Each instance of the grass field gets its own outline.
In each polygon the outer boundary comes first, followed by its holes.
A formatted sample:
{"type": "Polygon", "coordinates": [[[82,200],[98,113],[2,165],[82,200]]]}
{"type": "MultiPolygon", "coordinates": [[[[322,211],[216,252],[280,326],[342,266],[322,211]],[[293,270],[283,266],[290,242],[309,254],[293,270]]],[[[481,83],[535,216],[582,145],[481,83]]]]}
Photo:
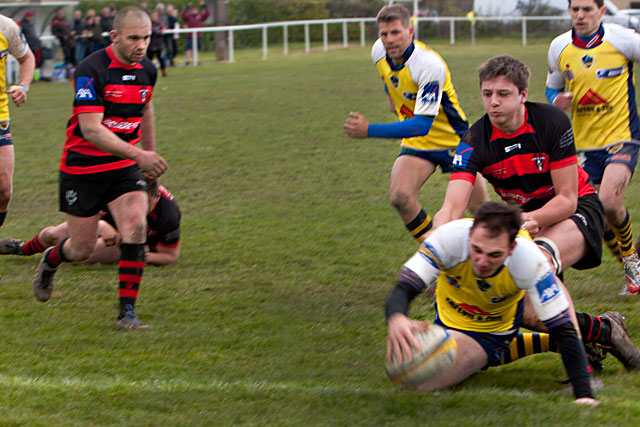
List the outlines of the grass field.
{"type": "MultiPolygon", "coordinates": [[[[382,305],[404,262],[417,248],[388,202],[388,175],[399,147],[396,140],[348,140],[341,127],[349,111],[359,111],[373,121],[393,121],[367,48],[353,47],[309,54],[270,54],[268,62],[259,60],[260,54],[238,53],[235,64],[206,63],[201,67],[169,69],[169,77],[159,79],[154,95],[157,118],[158,150],[171,165],[161,182],[174,193],[183,211],[182,256],[177,266],[146,268],[136,313],[153,328],[140,334],[115,332],[117,274],[115,266],[61,266],[52,300],[42,305],[32,296],[31,279],[39,258],[4,257],[0,262],[0,343],[0,425],[616,425],[630,425],[640,418],[639,378],[609,356],[602,377],[606,387],[597,394],[602,406],[594,409],[577,408],[553,380],[564,376],[558,355],[541,355],[478,374],[456,389],[423,396],[394,389],[383,371],[386,333],[382,305]]],[[[43,227],[64,220],[57,210],[57,168],[72,100],[71,83],[33,85],[27,107],[12,110],[12,127],[16,148],[15,192],[9,216],[0,237],[30,238],[43,227]]],[[[547,42],[522,47],[515,42],[465,46],[435,45],[448,62],[463,106],[472,121],[482,114],[475,68],[486,58],[506,51],[524,60],[533,70],[530,99],[543,101],[547,42]]],[[[640,307],[637,301],[616,297],[624,274],[607,253],[602,267],[585,273],[570,270],[565,277],[579,310],[597,313],[614,308],[626,314],[630,332],[640,343],[640,307]]],[[[436,211],[442,200],[447,177],[439,174],[422,191],[421,200],[430,212],[436,211]]],[[[628,206],[638,229],[640,210],[637,180],[627,193],[628,206]]],[[[432,305],[421,297],[411,308],[415,317],[432,318],[432,305]]]]}

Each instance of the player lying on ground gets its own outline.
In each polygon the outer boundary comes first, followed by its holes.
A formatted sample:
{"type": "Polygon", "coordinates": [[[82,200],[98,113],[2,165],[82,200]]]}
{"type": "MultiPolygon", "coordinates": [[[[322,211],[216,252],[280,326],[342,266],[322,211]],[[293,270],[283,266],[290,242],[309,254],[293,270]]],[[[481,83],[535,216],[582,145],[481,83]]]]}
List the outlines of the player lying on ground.
{"type": "MultiPolygon", "coordinates": [[[[172,194],[155,180],[148,184],[147,190],[149,197],[149,212],[147,216],[147,240],[145,246],[145,260],[148,264],[157,265],[168,265],[178,261],[180,253],[180,226],[181,212],[172,194]]],[[[5,255],[10,254],[28,256],[43,252],[49,247],[53,246],[69,236],[67,221],[55,226],[50,226],[42,229],[32,240],[26,241],[9,238],[0,239],[0,254],[5,255]]],[[[99,222],[98,229],[99,237],[92,255],[80,264],[115,264],[120,258],[120,236],[116,229],[115,223],[111,215],[107,213],[99,222]]]]}
{"type": "MultiPolygon", "coordinates": [[[[585,351],[577,331],[583,329],[572,309],[570,295],[536,244],[520,231],[521,217],[519,208],[496,202],[487,202],[480,207],[474,220],[457,220],[441,226],[428,236],[418,251],[405,265],[398,282],[386,300],[385,307],[388,326],[387,357],[394,355],[402,361],[402,353],[411,355],[411,347],[421,348],[413,336],[414,331],[426,328],[425,324],[407,317],[410,302],[421,292],[435,284],[436,316],[434,323],[447,328],[455,340],[458,350],[452,366],[432,380],[417,387],[415,391],[429,392],[450,387],[459,383],[484,367],[499,364],[501,357],[508,353],[511,341],[517,334],[523,318],[537,317],[543,323],[558,346],[578,404],[597,405],[591,386],[585,351]],[[525,294],[531,303],[525,305],[525,294]]],[[[602,316],[602,337],[625,361],[640,352],[632,343],[617,312],[602,316]]]]}

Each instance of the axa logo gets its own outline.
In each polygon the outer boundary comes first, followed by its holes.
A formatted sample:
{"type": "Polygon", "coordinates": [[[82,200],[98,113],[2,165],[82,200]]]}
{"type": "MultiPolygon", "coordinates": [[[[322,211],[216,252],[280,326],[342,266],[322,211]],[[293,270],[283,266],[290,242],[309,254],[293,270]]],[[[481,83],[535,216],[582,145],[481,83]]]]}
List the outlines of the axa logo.
{"type": "Polygon", "coordinates": [[[559,295],[561,291],[559,287],[554,278],[554,273],[550,273],[535,285],[538,292],[538,295],[542,304],[545,304],[554,299],[559,295]]]}
{"type": "Polygon", "coordinates": [[[78,77],[76,80],[76,94],[75,99],[78,101],[89,101],[96,100],[96,94],[94,86],[94,82],[93,78],[89,77],[78,77]]]}
{"type": "Polygon", "coordinates": [[[434,81],[428,83],[425,85],[420,97],[423,103],[434,103],[438,101],[439,91],[439,81],[434,81]]]}
{"type": "Polygon", "coordinates": [[[591,55],[587,53],[580,58],[582,64],[584,68],[588,70],[591,69],[594,63],[595,58],[591,55]]]}

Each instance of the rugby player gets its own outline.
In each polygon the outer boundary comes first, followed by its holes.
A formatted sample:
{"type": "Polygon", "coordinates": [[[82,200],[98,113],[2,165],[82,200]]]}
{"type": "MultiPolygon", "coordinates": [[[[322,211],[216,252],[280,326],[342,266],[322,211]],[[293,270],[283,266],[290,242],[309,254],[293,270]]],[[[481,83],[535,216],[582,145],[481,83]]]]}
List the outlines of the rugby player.
{"type": "Polygon", "coordinates": [[[13,142],[10,127],[10,119],[8,102],[9,98],[17,107],[21,107],[26,102],[30,84],[33,78],[35,66],[35,58],[28,46],[27,42],[18,26],[14,20],[0,14],[0,57],[0,229],[4,223],[7,215],[13,187],[12,183],[15,160],[13,142]],[[6,88],[6,76],[5,69],[8,53],[16,58],[19,64],[19,70],[18,83],[6,88]]]}
{"type": "MultiPolygon", "coordinates": [[[[402,138],[401,151],[391,170],[390,200],[407,228],[414,238],[421,241],[432,227],[432,219],[418,201],[418,192],[439,165],[443,172],[451,172],[451,165],[455,148],[468,127],[468,121],[459,104],[447,65],[437,53],[420,42],[413,40],[414,32],[409,11],[401,3],[381,8],[376,19],[380,37],[372,48],[372,59],[383,81],[391,110],[397,115],[399,122],[371,125],[363,115],[351,111],[344,125],[345,133],[351,138],[402,138]]],[[[469,205],[472,211],[488,198],[485,182],[481,177],[477,182],[469,205]]]]}
{"type": "MultiPolygon", "coordinates": [[[[178,261],[180,253],[180,226],[181,212],[172,194],[164,187],[159,185],[157,181],[148,182],[147,191],[149,198],[149,209],[147,217],[147,240],[145,244],[145,263],[153,265],[168,265],[178,261]]],[[[69,236],[68,223],[64,222],[55,226],[44,227],[32,240],[26,241],[9,238],[0,239],[0,255],[13,255],[30,256],[44,251],[49,247],[53,246],[69,236]]],[[[79,264],[112,264],[118,262],[121,255],[119,245],[121,239],[112,216],[107,213],[99,220],[98,231],[99,237],[93,252],[89,258],[79,264]]]]}
{"type": "Polygon", "coordinates": [[[120,311],[115,321],[118,329],[148,329],[147,325],[136,316],[134,308],[145,264],[146,216],[149,207],[143,171],[149,179],[157,179],[167,168],[167,161],[155,152],[154,110],[151,98],[157,75],[155,66],[145,57],[151,34],[151,23],[148,14],[140,8],[129,6],[121,9],[115,14],[110,46],[92,54],[78,65],[75,75],[75,94],[73,114],[68,123],[67,136],[60,165],[59,180],[60,209],[66,214],[69,237],[44,252],[34,276],[33,287],[36,298],[43,302],[49,300],[53,289],[56,269],[63,262],[80,262],[89,258],[95,247],[101,210],[108,209],[115,221],[122,240],[120,245],[121,255],[118,265],[120,311]]]}
{"type": "Polygon", "coordinates": [[[633,72],[634,62],[640,61],[640,35],[634,31],[615,24],[602,24],[606,8],[601,0],[568,0],[573,29],[552,40],[548,54],[549,73],[546,84],[546,97],[553,105],[571,114],[576,146],[580,153],[582,165],[595,184],[604,207],[606,222],[604,240],[615,255],[624,265],[626,283],[621,294],[637,295],[640,288],[640,260],[634,247],[629,212],[624,205],[624,196],[637,163],[640,138],[640,121],[637,114],[636,93],[633,72]]]}

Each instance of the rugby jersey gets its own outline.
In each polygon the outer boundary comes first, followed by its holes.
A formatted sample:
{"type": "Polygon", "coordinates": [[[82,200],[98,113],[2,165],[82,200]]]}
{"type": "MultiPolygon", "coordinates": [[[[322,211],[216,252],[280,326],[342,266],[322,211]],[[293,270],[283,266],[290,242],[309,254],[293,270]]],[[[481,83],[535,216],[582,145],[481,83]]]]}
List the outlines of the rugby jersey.
{"type": "MultiPolygon", "coordinates": [[[[494,127],[486,114],[472,126],[459,145],[453,160],[454,171],[450,179],[463,179],[474,183],[478,171],[490,182],[502,200],[517,202],[526,213],[538,209],[555,196],[555,192],[550,171],[578,163],[570,120],[562,111],[550,105],[532,102],[525,102],[525,121],[517,131],[511,134],[507,134],[494,127]]],[[[595,193],[586,172],[578,164],[578,197],[595,193]]]]}
{"type": "Polygon", "coordinates": [[[7,55],[10,54],[16,58],[21,58],[28,54],[29,48],[26,40],[17,24],[12,19],[0,14],[0,121],[9,120],[9,106],[8,108],[9,97],[6,92],[7,86],[5,70],[7,55]]]}
{"type": "Polygon", "coordinates": [[[95,52],[78,65],[75,75],[75,95],[73,107],[73,114],[68,123],[66,140],[60,165],[60,171],[72,174],[80,174],[95,173],[120,169],[135,164],[135,161],[115,156],[100,149],[84,138],[78,122],[78,115],[84,113],[104,113],[102,124],[125,142],[134,145],[140,140],[140,125],[145,105],[151,101],[153,87],[156,81],[157,73],[152,63],[146,58],[140,63],[126,65],[119,62],[112,52],[112,45],[105,49],[95,52]]]}
{"type": "Polygon", "coordinates": [[[420,115],[435,117],[432,126],[427,135],[403,139],[400,145],[420,150],[455,148],[469,125],[466,117],[460,106],[446,63],[438,54],[419,41],[414,41],[404,54],[405,62],[396,66],[386,53],[382,41],[378,39],[371,50],[372,59],[385,85],[386,90],[393,101],[399,120],[405,120],[420,115]]]}
{"type": "Polygon", "coordinates": [[[640,123],[637,110],[633,68],[634,62],[640,61],[640,35],[633,30],[614,24],[603,24],[595,35],[587,42],[580,39],[572,30],[557,37],[551,43],[548,54],[549,73],[546,84],[549,88],[573,92],[571,111],[576,146],[579,150],[600,149],[616,143],[633,139],[640,140],[640,123]]]}

